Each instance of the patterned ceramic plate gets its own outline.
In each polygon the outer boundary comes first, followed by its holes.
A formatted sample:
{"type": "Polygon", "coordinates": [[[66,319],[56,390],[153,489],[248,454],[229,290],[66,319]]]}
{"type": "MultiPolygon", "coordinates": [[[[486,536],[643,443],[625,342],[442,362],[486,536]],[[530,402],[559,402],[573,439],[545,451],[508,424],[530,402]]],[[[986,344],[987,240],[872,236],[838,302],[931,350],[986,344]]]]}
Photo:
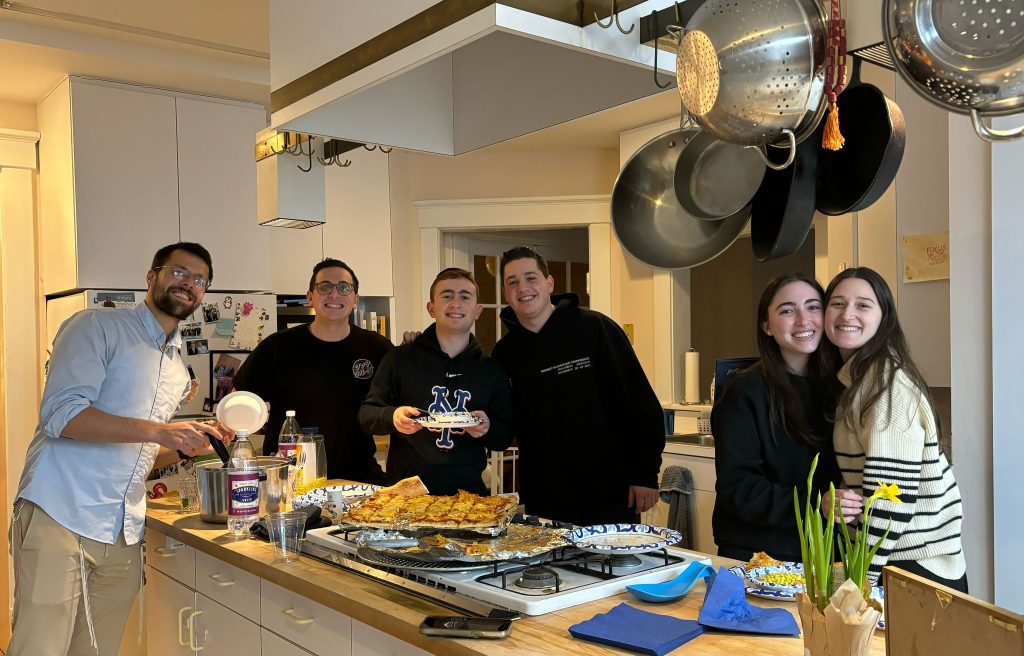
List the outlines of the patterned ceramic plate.
{"type": "Polygon", "coordinates": [[[424,427],[430,429],[461,428],[476,426],[480,424],[481,420],[477,417],[467,412],[453,412],[451,413],[437,413],[413,418],[413,420],[420,424],[424,427]]]}
{"type": "Polygon", "coordinates": [[[328,499],[328,491],[338,490],[342,492],[344,500],[349,504],[367,496],[380,489],[381,486],[365,484],[348,484],[323,487],[315,489],[295,497],[292,502],[293,508],[300,508],[312,505],[317,505],[324,509],[327,505],[328,499]]]}
{"type": "Polygon", "coordinates": [[[784,562],[780,565],[773,565],[753,568],[746,572],[746,580],[755,587],[772,590],[786,591],[793,595],[804,590],[805,586],[803,582],[803,563],[784,562]]]}
{"type": "Polygon", "coordinates": [[[597,553],[643,553],[660,549],[678,542],[683,538],[679,532],[667,528],[640,524],[605,524],[578,528],[570,532],[567,537],[569,543],[582,550],[597,553]]]}

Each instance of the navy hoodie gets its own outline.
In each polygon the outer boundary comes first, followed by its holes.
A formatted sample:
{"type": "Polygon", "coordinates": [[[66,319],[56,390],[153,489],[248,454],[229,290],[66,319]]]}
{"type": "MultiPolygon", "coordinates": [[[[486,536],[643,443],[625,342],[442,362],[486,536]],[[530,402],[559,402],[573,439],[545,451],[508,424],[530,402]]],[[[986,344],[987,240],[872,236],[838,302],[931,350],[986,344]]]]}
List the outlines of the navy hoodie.
{"type": "Polygon", "coordinates": [[[481,477],[489,450],[500,451],[511,445],[511,398],[507,375],[498,363],[484,354],[477,339],[471,333],[467,347],[453,359],[442,350],[436,335],[436,327],[433,323],[414,342],[396,347],[382,359],[368,395],[359,411],[359,423],[364,430],[376,435],[391,434],[385,475],[388,485],[417,474],[432,494],[451,495],[461,489],[483,495],[488,494],[481,477]],[[482,438],[473,438],[461,429],[444,429],[438,433],[424,428],[412,435],[401,434],[394,429],[393,416],[398,406],[411,406],[432,412],[484,410],[491,422],[488,431],[482,438]]]}
{"type": "Polygon", "coordinates": [[[520,452],[520,495],[529,513],[581,525],[637,521],[637,512],[628,506],[628,490],[632,484],[656,489],[665,437],[662,408],[623,330],[613,320],[598,312],[580,308],[577,294],[552,295],[554,311],[537,334],[523,327],[509,306],[500,315],[509,332],[494,347],[492,354],[508,371],[513,391],[515,433],[520,452]]]}

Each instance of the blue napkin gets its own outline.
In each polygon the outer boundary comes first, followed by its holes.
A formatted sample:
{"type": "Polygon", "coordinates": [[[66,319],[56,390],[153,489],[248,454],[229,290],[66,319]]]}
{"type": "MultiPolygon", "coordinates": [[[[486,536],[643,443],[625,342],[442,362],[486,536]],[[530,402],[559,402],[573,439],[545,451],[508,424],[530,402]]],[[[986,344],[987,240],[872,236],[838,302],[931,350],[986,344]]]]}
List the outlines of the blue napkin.
{"type": "Polygon", "coordinates": [[[617,647],[655,656],[662,656],[703,633],[704,629],[695,621],[682,619],[640,610],[625,603],[621,603],[608,612],[596,615],[590,619],[569,627],[569,632],[576,638],[617,647]]]}
{"type": "Polygon", "coordinates": [[[734,573],[722,567],[708,584],[706,595],[697,621],[704,627],[740,632],[777,635],[799,635],[800,629],[793,615],[787,610],[780,608],[762,608],[753,606],[745,599],[745,582],[734,573]]]}

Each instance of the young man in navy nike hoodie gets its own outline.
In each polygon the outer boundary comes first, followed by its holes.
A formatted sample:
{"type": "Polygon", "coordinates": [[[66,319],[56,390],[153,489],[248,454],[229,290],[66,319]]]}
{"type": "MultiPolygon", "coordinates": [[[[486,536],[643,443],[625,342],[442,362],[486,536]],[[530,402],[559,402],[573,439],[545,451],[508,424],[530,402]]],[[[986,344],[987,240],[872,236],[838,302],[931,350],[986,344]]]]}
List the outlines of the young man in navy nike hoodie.
{"type": "Polygon", "coordinates": [[[488,453],[507,449],[512,441],[511,418],[511,393],[506,373],[498,363],[483,353],[481,346],[470,330],[483,309],[478,302],[478,289],[471,272],[451,267],[438,274],[431,286],[427,311],[436,321],[412,342],[397,347],[382,359],[368,395],[358,412],[361,428],[372,434],[391,434],[385,474],[387,485],[417,474],[432,494],[451,495],[461,489],[483,495],[489,494],[482,479],[488,453]],[[446,412],[469,412],[481,421],[475,426],[429,430],[415,420],[422,410],[435,414],[446,412]]]}

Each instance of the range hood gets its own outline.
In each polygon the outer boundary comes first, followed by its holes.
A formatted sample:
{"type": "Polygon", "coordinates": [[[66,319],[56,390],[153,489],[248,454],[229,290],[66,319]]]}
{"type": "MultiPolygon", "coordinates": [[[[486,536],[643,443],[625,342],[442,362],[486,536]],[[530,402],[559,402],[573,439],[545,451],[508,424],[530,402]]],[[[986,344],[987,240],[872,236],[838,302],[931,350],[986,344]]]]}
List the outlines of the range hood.
{"type": "Polygon", "coordinates": [[[293,133],[279,133],[272,129],[265,129],[257,135],[256,155],[257,177],[257,219],[259,224],[267,227],[307,228],[323,224],[326,220],[325,168],[316,161],[317,140],[308,135],[300,135],[293,133]]]}
{"type": "MultiPolygon", "coordinates": [[[[599,7],[607,17],[613,3],[572,0],[503,0],[502,5],[481,0],[403,0],[402,7],[383,11],[378,0],[297,3],[271,0],[271,29],[272,127],[287,130],[455,156],[658,93],[652,74],[653,49],[639,43],[639,29],[628,34],[615,26],[604,28],[588,19],[599,7]],[[341,28],[334,39],[317,38],[325,25],[367,25],[372,36],[341,28]]],[[[672,4],[668,0],[620,0],[618,21],[625,29],[649,12],[672,4]]]]}

